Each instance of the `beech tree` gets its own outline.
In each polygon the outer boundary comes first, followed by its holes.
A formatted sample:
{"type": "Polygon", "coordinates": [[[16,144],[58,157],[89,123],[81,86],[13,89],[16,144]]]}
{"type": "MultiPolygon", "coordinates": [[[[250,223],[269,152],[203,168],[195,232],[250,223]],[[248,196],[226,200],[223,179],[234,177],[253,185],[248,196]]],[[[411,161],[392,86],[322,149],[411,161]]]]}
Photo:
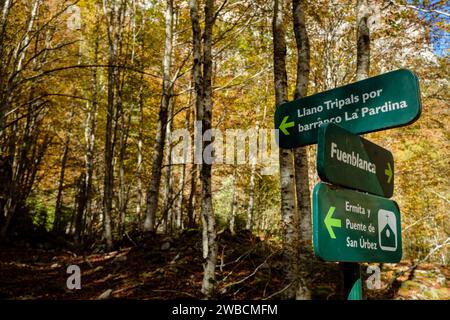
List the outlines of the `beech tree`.
{"type": "MultiPolygon", "coordinates": [[[[285,298],[294,298],[297,290],[298,263],[299,225],[299,218],[296,200],[295,179],[294,152],[290,149],[280,149],[279,162],[280,164],[281,206],[283,241],[284,261],[286,273],[286,277],[289,282],[289,287],[285,292],[285,298]]],[[[284,0],[274,0],[274,7],[272,24],[273,40],[273,55],[274,81],[276,104],[278,106],[288,101],[287,91],[286,52],[286,34],[285,27],[286,23],[285,14],[285,4],[284,0]]]]}
{"type": "Polygon", "coordinates": [[[167,129],[169,114],[169,107],[171,103],[173,85],[171,77],[172,54],[173,28],[173,0],[167,0],[166,4],[165,21],[165,38],[163,62],[163,80],[162,95],[159,113],[157,132],[152,163],[152,176],[147,193],[147,203],[146,216],[144,224],[144,231],[154,231],[155,227],[156,212],[158,208],[159,190],[161,179],[162,166],[164,157],[164,149],[166,141],[167,129]]]}

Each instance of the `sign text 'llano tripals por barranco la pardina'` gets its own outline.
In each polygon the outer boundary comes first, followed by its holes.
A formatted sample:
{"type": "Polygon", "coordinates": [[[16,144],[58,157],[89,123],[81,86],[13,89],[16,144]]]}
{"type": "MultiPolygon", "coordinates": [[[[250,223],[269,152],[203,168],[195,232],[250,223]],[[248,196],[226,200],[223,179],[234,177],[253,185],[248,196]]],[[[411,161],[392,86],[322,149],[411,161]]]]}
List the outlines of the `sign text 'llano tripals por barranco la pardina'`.
{"type": "Polygon", "coordinates": [[[279,130],[279,147],[284,148],[292,148],[317,143],[318,130],[321,125],[333,122],[355,134],[360,134],[407,125],[415,121],[420,115],[421,110],[419,86],[417,76],[411,71],[404,69],[400,69],[395,71],[387,73],[303,98],[280,105],[275,112],[275,128],[279,130]]]}

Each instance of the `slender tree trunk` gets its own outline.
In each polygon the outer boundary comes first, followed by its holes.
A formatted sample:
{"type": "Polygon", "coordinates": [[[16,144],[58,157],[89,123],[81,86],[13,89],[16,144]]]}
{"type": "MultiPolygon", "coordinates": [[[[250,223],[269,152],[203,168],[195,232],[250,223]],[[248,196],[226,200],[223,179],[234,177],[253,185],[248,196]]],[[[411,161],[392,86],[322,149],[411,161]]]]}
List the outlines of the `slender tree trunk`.
{"type": "MultiPolygon", "coordinates": [[[[8,14],[10,9],[11,3],[13,1],[9,0],[3,0],[1,4],[1,10],[2,14],[1,23],[1,29],[4,30],[6,27],[6,22],[8,14]]],[[[2,33],[3,36],[3,31],[2,33]]]]}
{"type": "Polygon", "coordinates": [[[139,221],[142,221],[142,210],[144,198],[142,177],[143,157],[143,128],[144,124],[143,117],[143,75],[141,75],[140,85],[139,92],[139,119],[138,132],[137,155],[137,196],[136,213],[139,221]]]}
{"type": "MultiPolygon", "coordinates": [[[[139,117],[138,132],[137,155],[137,197],[136,212],[138,219],[139,223],[143,223],[142,213],[142,209],[144,205],[144,196],[142,176],[143,162],[143,141],[144,119],[144,115],[143,111],[144,103],[144,78],[142,72],[140,77],[139,96],[139,117]]],[[[141,30],[144,32],[145,22],[142,18],[141,30]]],[[[141,41],[141,53],[145,52],[144,51],[144,41],[141,41]]],[[[140,69],[144,68],[142,62],[140,62],[140,69]]]]}
{"type": "MultiPolygon", "coordinates": [[[[174,194],[172,215],[173,221],[172,226],[178,229],[182,229],[182,207],[184,195],[184,190],[186,166],[186,153],[184,153],[183,158],[184,162],[181,169],[181,176],[179,179],[179,187],[180,191],[175,195],[174,194]]],[[[179,27],[179,23],[180,11],[178,6],[175,6],[174,11],[174,28],[176,31],[179,27]]],[[[177,33],[175,33],[173,39],[173,43],[177,43],[178,41],[177,33]]],[[[175,178],[175,168],[172,171],[172,182],[175,178]]],[[[175,109],[176,108],[172,107],[172,121],[175,114],[175,109]]],[[[189,127],[189,119],[186,119],[185,123],[187,128],[189,127]]],[[[172,145],[170,145],[170,157],[172,157],[172,145]]],[[[187,110],[187,115],[189,115],[189,110],[187,110]]],[[[173,193],[173,187],[172,189],[172,195],[173,193]]],[[[188,103],[190,104],[190,100],[188,103]]]]}
{"type": "MultiPolygon", "coordinates": [[[[6,239],[7,234],[10,223],[12,219],[13,213],[15,212],[17,192],[18,190],[17,178],[18,172],[18,162],[16,153],[18,136],[18,126],[17,122],[11,127],[11,131],[8,144],[8,156],[6,160],[10,169],[11,174],[10,175],[9,185],[4,189],[7,189],[6,196],[6,201],[3,207],[3,212],[1,213],[5,218],[4,223],[0,231],[0,239],[6,239]]],[[[17,112],[15,117],[18,118],[17,112]]]]}
{"type": "MultiPolygon", "coordinates": [[[[204,275],[202,283],[202,291],[208,299],[213,296],[215,287],[215,270],[217,259],[218,248],[216,230],[216,223],[212,203],[212,165],[204,162],[201,164],[200,178],[202,185],[202,204],[201,213],[206,223],[203,227],[207,229],[207,235],[208,251],[206,261],[204,268],[204,275]]],[[[214,0],[206,0],[205,5],[205,28],[203,38],[203,75],[204,87],[202,128],[204,133],[212,128],[212,31],[214,23],[214,0]]],[[[208,142],[204,140],[203,149],[207,146],[208,142]]]]}
{"type": "MultiPolygon", "coordinates": [[[[194,84],[195,100],[195,108],[194,110],[196,122],[194,120],[192,145],[196,150],[199,146],[194,142],[199,139],[201,140],[202,134],[197,127],[197,123],[203,119],[203,92],[202,59],[202,52],[201,41],[202,37],[199,17],[197,0],[189,0],[190,8],[190,14],[192,26],[193,38],[193,59],[192,76],[194,84]],[[201,135],[201,137],[197,137],[197,135],[201,135]]],[[[191,182],[191,191],[188,204],[188,218],[190,221],[190,226],[193,227],[195,222],[194,216],[196,205],[198,201],[197,192],[197,176],[202,166],[197,163],[194,158],[194,163],[191,168],[191,175],[193,179],[191,182]]],[[[205,259],[207,254],[205,249],[203,253],[205,259]]],[[[204,146],[200,145],[200,149],[204,146]]]]}
{"type": "MultiPolygon", "coordinates": [[[[63,153],[61,159],[61,166],[58,184],[58,191],[55,206],[55,220],[53,224],[53,232],[57,233],[61,233],[61,210],[63,202],[62,195],[63,197],[64,183],[65,173],[71,139],[71,133],[70,129],[69,129],[66,134],[64,142],[64,146],[63,153]]],[[[71,114],[68,128],[71,128],[71,124],[74,114],[75,108],[73,107],[71,114]]]]}
{"type": "Polygon", "coordinates": [[[233,182],[232,189],[233,187],[232,195],[231,208],[230,212],[229,225],[230,232],[234,235],[236,230],[235,229],[235,221],[237,209],[237,197],[236,192],[238,180],[238,176],[237,167],[235,167],[233,171],[233,182]]]}
{"type": "MultiPolygon", "coordinates": [[[[184,189],[186,182],[186,178],[187,164],[189,160],[188,157],[188,153],[185,149],[183,156],[183,160],[180,185],[181,191],[177,203],[176,207],[177,211],[176,222],[176,227],[180,229],[184,229],[183,219],[183,215],[184,207],[183,209],[184,197],[184,189]]],[[[191,123],[191,95],[190,93],[188,103],[189,107],[186,111],[185,127],[189,130],[191,123]]],[[[194,180],[194,176],[190,178],[194,180]]]]}
{"type": "MultiPolygon", "coordinates": [[[[202,136],[207,131],[211,129],[212,113],[212,33],[215,17],[213,0],[205,0],[205,15],[204,32],[202,37],[198,11],[198,5],[196,0],[190,0],[190,10],[193,33],[193,53],[194,59],[193,74],[196,98],[197,119],[201,121],[202,129],[202,136]],[[203,38],[203,45],[201,48],[201,41],[203,38]],[[203,57],[201,52],[203,48],[203,57]]],[[[217,258],[217,252],[218,248],[216,238],[215,218],[212,204],[211,181],[211,175],[212,165],[202,161],[200,170],[201,194],[202,237],[204,251],[203,256],[205,260],[204,267],[204,275],[202,283],[202,292],[208,300],[214,295],[215,283],[215,269],[217,258]]],[[[209,144],[207,141],[202,141],[202,150],[209,144]]]]}
{"type": "Polygon", "coordinates": [[[197,186],[198,166],[194,164],[192,164],[190,168],[190,175],[191,179],[190,184],[190,191],[187,204],[186,213],[188,221],[188,227],[193,229],[196,225],[195,218],[195,197],[197,190],[197,186]]]}
{"type": "Polygon", "coordinates": [[[86,205],[86,179],[85,172],[82,172],[78,180],[77,185],[77,191],[75,211],[74,228],[74,241],[76,246],[80,246],[82,243],[83,225],[83,221],[84,209],[86,205]]]}
{"type": "MultiPolygon", "coordinates": [[[[124,107],[123,90],[125,79],[125,73],[123,68],[116,68],[116,75],[115,88],[116,96],[114,109],[113,142],[113,147],[118,141],[118,154],[116,158],[113,151],[113,172],[115,172],[115,166],[117,163],[118,171],[117,209],[119,216],[116,230],[120,238],[124,229],[125,221],[125,216],[127,200],[127,193],[125,183],[125,177],[124,160],[127,144],[128,129],[130,120],[130,112],[127,119],[124,107]]],[[[127,10],[128,1],[126,0],[120,2],[117,18],[116,39],[117,46],[116,55],[116,63],[118,64],[122,63],[121,57],[123,57],[123,37],[125,26],[125,13],[127,10]]],[[[114,178],[113,180],[113,188],[114,186],[114,178]]]]}
{"type": "Polygon", "coordinates": [[[370,65],[370,31],[368,26],[369,10],[370,10],[368,0],[358,0],[357,3],[357,69],[356,74],[357,80],[362,80],[368,77],[369,73],[370,65]]]}
{"type": "Polygon", "coordinates": [[[165,162],[164,172],[165,170],[164,178],[165,182],[164,186],[163,201],[164,225],[164,233],[171,233],[172,219],[173,209],[173,197],[174,193],[173,186],[173,178],[172,161],[171,157],[172,153],[172,148],[171,141],[170,137],[172,129],[172,118],[174,113],[173,98],[169,104],[169,117],[168,122],[166,128],[166,147],[165,162]]]}
{"type": "Polygon", "coordinates": [[[161,180],[161,175],[166,135],[166,129],[168,117],[169,105],[172,98],[170,94],[172,85],[170,76],[173,36],[173,0],[167,0],[165,18],[165,42],[163,64],[163,81],[162,96],[159,114],[159,118],[152,165],[152,173],[147,195],[147,203],[146,216],[144,224],[144,231],[154,231],[155,226],[156,212],[158,207],[159,191],[161,180]]]}
{"type": "MultiPolygon", "coordinates": [[[[280,165],[281,201],[282,228],[283,236],[283,241],[284,261],[287,281],[291,284],[284,294],[286,298],[295,298],[296,294],[298,267],[299,223],[296,200],[294,160],[293,151],[289,149],[280,149],[279,161],[280,165]]],[[[277,107],[287,101],[287,83],[286,62],[285,17],[285,4],[284,0],[274,0],[274,11],[272,27],[273,31],[274,65],[275,99],[277,107]]]]}
{"type": "Polygon", "coordinates": [[[104,13],[107,18],[108,23],[107,27],[107,31],[109,43],[108,72],[108,86],[107,109],[105,135],[105,149],[104,153],[105,163],[103,206],[103,218],[104,236],[106,243],[106,249],[111,250],[113,245],[112,232],[112,204],[114,189],[114,166],[113,162],[114,158],[115,136],[113,130],[115,126],[114,123],[117,118],[116,101],[115,91],[117,87],[118,75],[117,69],[115,66],[117,62],[118,47],[118,43],[119,7],[119,3],[112,3],[107,7],[107,1],[103,0],[104,8],[104,13]]]}
{"type": "Polygon", "coordinates": [[[175,214],[176,212],[175,221],[175,227],[182,230],[183,228],[183,210],[184,190],[184,186],[186,183],[186,164],[184,163],[181,168],[180,189],[180,190],[175,206],[175,214]]]}
{"type": "MultiPolygon", "coordinates": [[[[266,123],[268,104],[269,87],[270,87],[271,74],[267,71],[265,78],[265,86],[264,95],[261,102],[264,106],[263,111],[261,123],[264,125],[266,123]]],[[[263,231],[267,232],[264,220],[267,219],[267,214],[265,214],[259,210],[254,210],[254,214],[256,223],[254,224],[258,231],[263,231]]],[[[257,186],[258,190],[257,195],[261,190],[263,184],[262,180],[259,177],[259,182],[257,186]]],[[[260,201],[257,202],[259,203],[253,206],[258,209],[260,201]]],[[[260,137],[260,149],[262,141],[261,136],[260,137]]],[[[262,159],[262,156],[259,157],[262,159]]]]}
{"type": "Polygon", "coordinates": [[[124,116],[120,124],[119,152],[119,174],[118,178],[119,186],[119,191],[118,204],[120,215],[120,221],[118,229],[119,236],[123,236],[126,229],[126,215],[128,199],[128,188],[126,187],[125,166],[125,159],[128,143],[127,143],[130,125],[133,106],[133,101],[131,101],[127,119],[125,123],[125,118],[124,116]]]}
{"type": "MultiPolygon", "coordinates": [[[[189,176],[191,177],[190,184],[190,191],[187,204],[186,213],[188,221],[188,227],[191,228],[195,227],[195,216],[194,218],[195,202],[194,203],[197,186],[197,178],[198,166],[193,161],[190,167],[189,176]]],[[[191,139],[191,150],[194,150],[195,146],[195,123],[196,115],[195,108],[192,108],[192,120],[193,118],[192,124],[194,125],[188,127],[190,130],[192,126],[191,139]]]]}
{"type": "MultiPolygon", "coordinates": [[[[1,2],[1,8],[0,6],[1,11],[0,30],[0,57],[3,57],[3,51],[5,38],[4,34],[5,34],[9,12],[11,5],[12,0],[5,0],[1,2]]],[[[1,85],[3,81],[3,74],[2,76],[4,66],[0,66],[0,83],[1,85]]],[[[2,108],[0,108],[0,132],[3,125],[2,126],[3,115],[2,108]]],[[[0,101],[2,101],[2,95],[0,92],[0,101]]],[[[3,87],[2,84],[1,86],[0,87],[4,88],[3,87]]]]}
{"type": "MultiPolygon", "coordinates": [[[[310,196],[309,183],[308,156],[307,147],[301,147],[294,150],[297,200],[297,205],[299,213],[300,238],[299,253],[300,262],[299,269],[299,281],[296,299],[307,300],[311,299],[311,292],[309,280],[312,276],[312,229],[310,196]]],[[[305,19],[305,0],[293,0],[293,17],[294,31],[297,47],[297,75],[294,99],[298,99],[307,96],[310,66],[310,48],[305,19]]]]}
{"type": "MultiPolygon", "coordinates": [[[[256,167],[257,163],[256,158],[254,159],[250,159],[251,163],[250,179],[249,188],[249,199],[247,209],[247,214],[246,229],[251,231],[253,229],[254,221],[254,201],[255,191],[256,171],[256,167]]],[[[260,125],[258,117],[259,117],[260,109],[260,104],[257,104],[255,113],[257,118],[256,121],[255,128],[256,134],[257,132],[258,134],[260,125]]]]}
{"type": "MultiPolygon", "coordinates": [[[[93,178],[94,170],[96,131],[97,117],[98,99],[97,68],[93,68],[91,81],[92,83],[92,94],[90,103],[88,106],[88,110],[85,121],[85,156],[86,198],[84,212],[84,216],[87,221],[86,225],[92,225],[94,219],[92,209],[93,187],[93,178]]],[[[96,24],[95,31],[96,35],[94,47],[94,64],[98,64],[100,33],[100,19],[99,14],[96,10],[96,24]]]]}
{"type": "Polygon", "coordinates": [[[254,198],[255,190],[256,170],[256,164],[252,164],[251,167],[249,189],[249,200],[247,210],[247,214],[246,229],[251,231],[253,229],[254,219],[253,212],[254,214],[254,198]]]}
{"type": "Polygon", "coordinates": [[[113,119],[112,120],[114,94],[111,86],[114,79],[113,75],[114,71],[110,69],[108,79],[109,84],[108,87],[108,99],[107,118],[105,140],[105,166],[104,189],[104,197],[103,202],[104,208],[103,216],[104,228],[104,235],[106,242],[107,250],[112,250],[112,229],[111,224],[112,204],[114,181],[114,175],[113,156],[114,150],[112,133],[113,119]]]}

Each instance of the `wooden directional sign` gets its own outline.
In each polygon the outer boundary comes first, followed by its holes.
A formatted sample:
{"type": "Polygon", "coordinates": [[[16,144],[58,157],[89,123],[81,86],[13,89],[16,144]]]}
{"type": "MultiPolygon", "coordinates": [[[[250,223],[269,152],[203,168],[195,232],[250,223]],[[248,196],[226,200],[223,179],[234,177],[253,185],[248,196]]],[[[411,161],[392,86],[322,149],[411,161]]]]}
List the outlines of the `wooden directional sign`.
{"type": "Polygon", "coordinates": [[[402,69],[384,74],[290,102],[284,104],[278,107],[275,113],[275,128],[279,130],[279,147],[284,148],[293,148],[316,143],[318,130],[321,125],[328,123],[335,123],[356,134],[366,133],[406,125],[415,121],[420,115],[421,109],[418,79],[414,73],[408,70],[402,69]]]}
{"type": "Polygon", "coordinates": [[[327,261],[362,262],[387,262],[392,263],[399,262],[402,256],[402,246],[400,213],[396,202],[388,199],[351,190],[331,186],[324,183],[320,183],[314,187],[313,196],[313,238],[315,255],[327,261]]]}
{"type": "Polygon", "coordinates": [[[394,164],[393,157],[391,152],[373,143],[334,124],[327,124],[319,129],[318,137],[317,160],[317,168],[319,176],[321,180],[335,184],[371,193],[389,198],[393,196],[394,182],[394,164]]]}

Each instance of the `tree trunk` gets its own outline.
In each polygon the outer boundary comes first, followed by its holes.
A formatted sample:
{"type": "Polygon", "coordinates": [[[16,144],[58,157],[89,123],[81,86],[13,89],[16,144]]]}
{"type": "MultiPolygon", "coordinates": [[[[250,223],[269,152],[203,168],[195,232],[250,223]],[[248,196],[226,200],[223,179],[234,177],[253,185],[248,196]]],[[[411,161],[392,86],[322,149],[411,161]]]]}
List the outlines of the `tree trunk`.
{"type": "MultiPolygon", "coordinates": [[[[86,225],[91,226],[94,219],[92,211],[93,182],[95,151],[95,142],[96,138],[95,134],[97,121],[98,95],[97,72],[97,68],[93,68],[92,73],[92,95],[85,121],[85,156],[86,198],[84,212],[84,216],[87,221],[86,225]]],[[[100,19],[99,14],[96,10],[96,25],[95,29],[96,35],[94,47],[94,64],[98,64],[100,33],[100,19]]]]}
{"type": "Polygon", "coordinates": [[[69,130],[67,131],[64,143],[64,147],[63,152],[61,159],[61,166],[58,184],[58,191],[55,206],[55,219],[53,225],[53,232],[57,233],[61,233],[61,210],[63,202],[62,198],[64,187],[64,181],[66,166],[68,155],[71,138],[71,132],[70,130],[75,108],[73,106],[68,126],[69,130]]]}
{"type": "Polygon", "coordinates": [[[369,11],[369,7],[368,0],[358,0],[357,3],[357,67],[356,76],[357,80],[362,80],[368,77],[369,73],[370,63],[370,31],[368,25],[369,11]]]}
{"type": "MultiPolygon", "coordinates": [[[[257,162],[255,157],[255,159],[250,159],[251,163],[250,181],[249,186],[249,198],[247,210],[247,214],[246,229],[251,231],[253,229],[254,219],[253,215],[254,211],[254,200],[255,192],[256,170],[256,166],[257,162]]],[[[258,133],[260,125],[258,117],[259,117],[260,109],[260,104],[258,103],[256,107],[256,109],[255,113],[256,117],[255,132],[258,133]]]]}
{"type": "MultiPolygon", "coordinates": [[[[208,252],[204,269],[204,275],[202,283],[202,291],[208,299],[213,296],[215,287],[215,270],[217,258],[218,245],[216,239],[216,223],[212,203],[212,165],[204,162],[201,164],[200,178],[202,185],[202,205],[201,212],[207,224],[203,226],[207,231],[208,252]]],[[[203,39],[203,69],[204,91],[202,127],[204,133],[212,128],[212,32],[214,21],[214,15],[213,0],[206,0],[205,5],[205,27],[203,39]]],[[[207,146],[208,142],[204,140],[203,149],[207,146]]]]}
{"type": "MultiPolygon", "coordinates": [[[[311,210],[309,182],[308,157],[307,146],[294,149],[297,202],[299,214],[300,237],[299,254],[299,283],[296,298],[303,300],[311,300],[311,291],[309,281],[312,275],[312,231],[311,210]]],[[[304,8],[305,4],[304,0],[293,0],[293,17],[294,31],[297,48],[297,75],[294,99],[298,99],[306,96],[308,87],[310,64],[310,48],[308,35],[306,27],[304,8]]]]}
{"type": "Polygon", "coordinates": [[[118,230],[119,236],[122,237],[126,229],[126,215],[128,200],[128,189],[126,185],[125,168],[125,162],[124,164],[128,142],[127,144],[131,119],[131,115],[133,111],[133,100],[130,103],[130,108],[128,112],[128,117],[125,123],[125,117],[123,117],[120,126],[119,151],[119,174],[118,179],[119,185],[118,206],[119,208],[120,218],[118,230]]]}
{"type": "MultiPolygon", "coordinates": [[[[190,172],[189,176],[191,177],[190,186],[190,191],[187,204],[186,213],[188,221],[188,227],[191,228],[195,227],[195,219],[194,215],[195,205],[195,196],[197,189],[197,180],[198,166],[193,161],[190,167],[190,172]]],[[[195,147],[195,121],[196,115],[195,108],[192,108],[192,119],[193,119],[192,123],[191,146],[192,151],[195,147]]]]}
{"type": "Polygon", "coordinates": [[[188,221],[188,227],[193,229],[196,225],[195,218],[195,197],[197,190],[197,186],[198,166],[194,164],[192,164],[190,168],[190,175],[191,179],[190,184],[190,191],[187,204],[186,213],[188,221]]]}
{"type": "Polygon", "coordinates": [[[142,220],[142,210],[144,198],[142,177],[143,157],[143,130],[144,126],[143,115],[143,76],[142,74],[140,79],[139,98],[139,117],[138,132],[137,155],[137,197],[136,212],[139,222],[143,221],[142,220]]]}
{"type": "MultiPolygon", "coordinates": [[[[1,9],[0,32],[0,57],[4,57],[3,56],[5,41],[5,36],[7,21],[12,0],[6,0],[1,2],[1,9]]],[[[0,87],[4,88],[3,83],[6,79],[3,74],[5,69],[6,65],[0,65],[0,87]]],[[[3,125],[4,111],[3,106],[0,110],[0,137],[3,130],[3,125]]],[[[0,92],[0,102],[3,101],[3,92],[0,92]]]]}
{"type": "Polygon", "coordinates": [[[108,80],[107,109],[105,135],[105,148],[104,153],[105,165],[104,184],[103,207],[103,218],[104,236],[106,243],[106,249],[111,250],[113,245],[112,232],[112,205],[114,190],[114,163],[115,135],[113,131],[116,126],[115,122],[117,119],[116,96],[116,91],[118,79],[118,71],[116,66],[118,59],[119,7],[119,3],[111,3],[107,8],[107,0],[103,0],[104,13],[107,18],[107,30],[109,46],[108,55],[108,80]]]}
{"type": "MultiPolygon", "coordinates": [[[[184,191],[186,182],[186,178],[187,164],[189,162],[187,149],[185,150],[183,156],[183,160],[180,185],[181,190],[179,196],[176,207],[177,212],[176,221],[176,227],[179,229],[184,229],[183,216],[184,206],[183,208],[184,200],[184,191]]],[[[189,96],[188,106],[189,106],[186,112],[185,129],[189,130],[191,123],[191,93],[189,96]]],[[[191,179],[195,181],[193,176],[191,179]]]]}
{"type": "Polygon", "coordinates": [[[2,17],[1,20],[1,24],[2,36],[6,26],[6,21],[10,8],[11,4],[11,0],[4,0],[6,1],[2,1],[1,6],[2,17]]]}
{"type": "MultiPolygon", "coordinates": [[[[9,138],[8,155],[6,159],[7,167],[10,168],[10,177],[8,186],[5,188],[6,192],[6,200],[3,206],[3,212],[1,213],[4,217],[4,223],[0,231],[0,239],[6,239],[10,223],[13,215],[15,211],[16,204],[16,200],[18,189],[17,179],[18,171],[18,162],[16,152],[17,146],[18,134],[17,121],[11,128],[11,132],[9,138]]],[[[18,117],[17,113],[15,117],[18,117]]]]}
{"type": "MultiPolygon", "coordinates": [[[[144,197],[142,176],[143,162],[143,142],[144,120],[144,115],[143,111],[144,103],[144,78],[142,72],[140,77],[139,96],[139,117],[138,132],[137,155],[137,192],[137,196],[136,213],[138,218],[139,224],[143,222],[142,211],[143,206],[144,208],[144,197]]],[[[145,29],[145,21],[146,20],[142,19],[141,28],[143,33],[145,29]]],[[[144,51],[144,41],[141,41],[141,53],[145,52],[144,51]]],[[[144,63],[140,62],[140,68],[143,69],[143,64],[144,63]]]]}
{"type": "Polygon", "coordinates": [[[83,225],[83,221],[84,209],[86,205],[86,179],[85,172],[82,172],[77,182],[77,191],[75,211],[74,228],[74,241],[76,246],[80,246],[82,243],[83,225]]]}
{"type": "MultiPolygon", "coordinates": [[[[284,263],[285,267],[287,280],[291,285],[284,293],[285,298],[295,298],[298,269],[298,252],[299,238],[298,217],[295,194],[295,176],[293,151],[289,149],[280,149],[279,159],[280,169],[281,197],[281,205],[283,244],[284,263]]],[[[274,12],[272,24],[273,38],[274,62],[274,71],[275,99],[277,107],[287,101],[287,84],[286,61],[286,53],[284,0],[274,0],[274,12]]]]}
{"type": "Polygon", "coordinates": [[[172,129],[172,118],[174,113],[173,98],[169,104],[169,112],[168,110],[169,117],[168,122],[166,128],[166,151],[164,165],[165,163],[164,170],[165,171],[164,178],[165,182],[164,184],[163,203],[164,225],[164,233],[166,234],[171,233],[172,225],[173,203],[174,190],[173,189],[173,178],[172,161],[171,157],[172,153],[172,148],[171,141],[170,137],[172,129]]]}
{"type": "MultiPolygon", "coordinates": [[[[215,17],[213,0],[206,0],[204,8],[205,14],[204,32],[202,37],[198,11],[198,5],[196,0],[190,0],[190,11],[193,33],[193,54],[194,58],[193,73],[194,83],[196,95],[196,108],[197,120],[201,121],[202,129],[202,136],[207,131],[211,129],[212,113],[212,33],[215,17]],[[203,48],[201,45],[202,38],[203,40],[203,48]],[[203,57],[201,53],[203,49],[203,57]]],[[[215,270],[218,248],[216,238],[215,218],[212,204],[211,181],[211,174],[212,166],[202,161],[200,168],[201,196],[202,238],[204,251],[203,256],[205,260],[204,267],[204,275],[202,283],[202,292],[208,300],[213,296],[215,287],[215,270]]],[[[203,141],[202,146],[202,150],[208,145],[208,141],[203,141]]]]}
{"type": "Polygon", "coordinates": [[[158,207],[159,193],[159,189],[161,181],[161,176],[166,136],[166,129],[168,117],[169,105],[172,98],[170,93],[172,85],[170,75],[172,53],[173,35],[173,0],[167,0],[165,18],[165,40],[163,64],[163,79],[162,98],[160,107],[158,125],[152,164],[152,173],[147,195],[147,203],[146,216],[144,224],[144,231],[155,231],[155,226],[156,212],[158,207]]]}
{"type": "Polygon", "coordinates": [[[236,192],[238,180],[238,174],[237,167],[235,167],[233,171],[233,182],[232,189],[233,187],[232,195],[231,208],[230,212],[229,225],[230,232],[234,235],[236,230],[235,229],[235,221],[237,209],[237,199],[236,192]]]}

